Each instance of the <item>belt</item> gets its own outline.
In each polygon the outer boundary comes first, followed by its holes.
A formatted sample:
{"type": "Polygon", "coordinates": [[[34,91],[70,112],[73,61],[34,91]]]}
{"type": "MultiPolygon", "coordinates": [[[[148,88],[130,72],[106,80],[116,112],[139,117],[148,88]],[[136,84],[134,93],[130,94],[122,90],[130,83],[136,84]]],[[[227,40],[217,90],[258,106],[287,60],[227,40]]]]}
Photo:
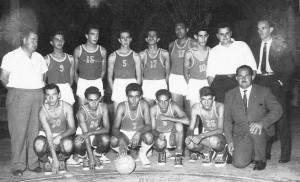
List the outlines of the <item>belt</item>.
{"type": "Polygon", "coordinates": [[[259,76],[268,76],[276,74],[272,72],[266,72],[261,74],[256,74],[259,76]]]}

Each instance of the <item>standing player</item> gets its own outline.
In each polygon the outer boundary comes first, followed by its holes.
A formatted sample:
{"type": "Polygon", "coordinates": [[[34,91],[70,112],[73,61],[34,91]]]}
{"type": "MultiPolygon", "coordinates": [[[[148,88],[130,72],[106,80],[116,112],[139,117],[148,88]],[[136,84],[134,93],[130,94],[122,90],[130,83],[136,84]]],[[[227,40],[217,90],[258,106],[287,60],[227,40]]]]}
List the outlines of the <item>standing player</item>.
{"type": "Polygon", "coordinates": [[[83,158],[83,170],[89,170],[99,169],[103,168],[101,161],[104,163],[110,163],[110,161],[103,153],[109,149],[109,123],[108,108],[106,103],[100,103],[101,98],[101,94],[98,88],[94,87],[88,87],[85,92],[86,104],[80,106],[77,116],[79,123],[79,127],[76,132],[77,136],[75,142],[75,147],[76,153],[78,153],[80,158],[83,158]],[[96,148],[92,151],[94,146],[96,148]]]}
{"type": "Polygon", "coordinates": [[[175,24],[175,32],[178,39],[174,41],[169,44],[169,51],[171,54],[171,67],[169,81],[169,89],[171,93],[172,97],[172,100],[176,102],[181,108],[184,108],[184,104],[187,106],[187,101],[186,103],[185,97],[187,94],[187,84],[184,78],[183,73],[184,57],[185,51],[191,48],[192,43],[191,39],[186,35],[189,30],[190,29],[186,27],[186,23],[184,22],[179,22],[175,24]]]}
{"type": "Polygon", "coordinates": [[[71,105],[63,101],[59,101],[60,95],[60,91],[58,86],[54,84],[49,84],[44,87],[45,98],[45,102],[42,106],[39,112],[39,118],[41,122],[42,126],[42,130],[39,132],[39,136],[35,139],[34,144],[34,150],[42,163],[43,161],[44,174],[48,175],[52,173],[57,174],[58,172],[62,173],[66,172],[66,166],[65,161],[70,155],[73,150],[73,141],[72,136],[75,132],[75,123],[73,115],[73,109],[71,105]],[[52,158],[52,167],[49,159],[50,155],[52,158]],[[51,155],[48,154],[51,153],[51,155]]]}
{"type": "Polygon", "coordinates": [[[150,167],[150,162],[146,155],[148,151],[152,146],[153,142],[153,136],[151,132],[151,125],[149,109],[149,105],[147,101],[141,100],[143,92],[140,85],[136,83],[130,83],[126,88],[127,101],[120,103],[117,108],[114,121],[112,130],[111,145],[112,149],[119,153],[121,155],[126,155],[128,147],[134,150],[140,145],[141,145],[139,157],[144,167],[150,167]]]}
{"type": "Polygon", "coordinates": [[[160,89],[168,89],[167,85],[169,77],[170,71],[170,57],[168,51],[164,50],[165,49],[158,48],[157,44],[159,40],[157,31],[153,30],[149,30],[147,36],[145,39],[148,44],[148,48],[138,54],[140,55],[143,65],[143,84],[142,88],[144,92],[144,98],[149,102],[150,106],[154,105],[155,103],[155,93],[160,89]]]}
{"type": "Polygon", "coordinates": [[[175,102],[171,101],[171,95],[169,91],[165,89],[158,90],[156,93],[157,104],[151,107],[150,112],[152,127],[152,132],[154,136],[154,145],[156,149],[159,153],[158,162],[159,165],[164,165],[166,162],[166,155],[165,149],[168,148],[176,147],[175,152],[175,167],[183,167],[182,160],[183,145],[184,133],[183,128],[183,124],[188,125],[190,121],[184,112],[175,102]]]}
{"type": "Polygon", "coordinates": [[[106,55],[107,53],[105,48],[101,46],[97,45],[97,43],[99,36],[99,28],[93,25],[90,25],[87,30],[88,30],[85,35],[87,40],[86,44],[81,45],[75,48],[74,52],[75,66],[75,80],[77,84],[77,91],[76,93],[79,98],[79,105],[83,105],[85,100],[84,93],[88,87],[93,86],[97,87],[104,94],[103,87],[103,79],[106,73],[106,55]]]}
{"type": "Polygon", "coordinates": [[[120,102],[126,101],[126,95],[124,91],[126,87],[129,83],[136,83],[141,84],[141,63],[139,54],[130,49],[130,44],[132,40],[129,30],[125,30],[120,32],[120,38],[117,40],[121,43],[121,47],[109,56],[108,61],[109,61],[108,68],[108,81],[109,85],[112,90],[112,95],[111,99],[113,102],[114,111],[116,111],[117,107],[120,102]]]}
{"type": "Polygon", "coordinates": [[[47,77],[47,82],[50,83],[56,84],[60,89],[61,93],[61,97],[60,99],[72,105],[73,105],[75,101],[72,89],[71,88],[74,78],[74,57],[63,52],[63,47],[65,42],[64,37],[64,33],[61,31],[57,31],[51,36],[51,40],[50,43],[53,47],[53,52],[44,57],[46,63],[48,67],[48,71],[46,75],[47,77]]]}
{"type": "MultiPolygon", "coordinates": [[[[188,129],[187,137],[185,141],[186,145],[188,149],[194,152],[200,152],[204,154],[204,157],[202,161],[203,166],[210,166],[215,155],[215,150],[217,153],[215,160],[215,167],[222,167],[226,165],[226,161],[227,157],[225,145],[226,144],[226,140],[223,134],[224,108],[224,104],[214,101],[215,96],[212,88],[208,87],[204,87],[200,89],[200,103],[196,104],[192,107],[191,116],[191,122],[188,129]],[[197,116],[201,116],[200,117],[202,121],[203,129],[202,133],[198,135],[194,135],[194,130],[197,116]]],[[[192,155],[190,161],[193,162],[197,159],[197,155],[192,155]]]]}

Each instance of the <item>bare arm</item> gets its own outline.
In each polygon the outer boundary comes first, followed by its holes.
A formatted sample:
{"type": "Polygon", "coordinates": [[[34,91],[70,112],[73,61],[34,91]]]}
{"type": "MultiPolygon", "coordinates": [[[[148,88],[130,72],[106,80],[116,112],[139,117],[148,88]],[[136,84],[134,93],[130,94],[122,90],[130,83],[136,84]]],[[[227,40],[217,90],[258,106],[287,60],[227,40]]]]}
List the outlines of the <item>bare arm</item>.
{"type": "Polygon", "coordinates": [[[116,55],[117,54],[114,53],[110,54],[110,55],[108,59],[108,73],[107,77],[109,86],[110,86],[111,90],[113,90],[113,73],[114,67],[116,56],[116,55]]]}
{"type": "Polygon", "coordinates": [[[125,113],[125,103],[123,102],[121,103],[117,106],[117,108],[114,121],[112,129],[112,132],[113,136],[114,136],[120,140],[122,137],[120,130],[121,122],[123,117],[125,113]]]}
{"type": "Polygon", "coordinates": [[[139,55],[141,59],[141,68],[142,82],[143,80],[143,73],[144,69],[143,71],[145,63],[146,55],[145,51],[141,51],[139,54],[139,55]]]}
{"type": "Polygon", "coordinates": [[[135,63],[136,75],[137,83],[140,84],[142,83],[142,77],[141,64],[141,60],[139,54],[138,54],[134,52],[133,57],[135,63]]]}
{"type": "Polygon", "coordinates": [[[68,126],[67,130],[60,134],[62,138],[69,136],[74,134],[76,130],[75,127],[75,122],[73,113],[73,109],[71,105],[65,102],[62,102],[63,105],[64,103],[64,110],[65,112],[68,125],[68,126]]]}
{"type": "Polygon", "coordinates": [[[76,83],[78,83],[79,75],[78,71],[79,67],[79,62],[78,64],[80,53],[81,49],[80,51],[80,46],[79,46],[75,48],[73,56],[74,58],[74,79],[76,83]]]}
{"type": "Polygon", "coordinates": [[[191,51],[186,51],[184,57],[184,65],[183,74],[185,79],[188,84],[189,82],[189,68],[190,62],[192,59],[192,55],[191,51]]]}
{"type": "Polygon", "coordinates": [[[159,136],[159,132],[156,130],[156,119],[157,109],[157,105],[155,105],[151,107],[150,110],[150,116],[152,127],[152,132],[155,137],[158,137],[159,136]]]}
{"type": "Polygon", "coordinates": [[[144,120],[145,124],[143,128],[140,129],[136,132],[139,132],[141,134],[151,131],[151,123],[150,116],[149,105],[147,101],[141,101],[140,103],[141,105],[144,118],[144,120]]]}
{"type": "Polygon", "coordinates": [[[163,50],[162,52],[162,56],[164,60],[166,71],[166,82],[168,86],[170,71],[170,57],[169,52],[163,50]]]}
{"type": "Polygon", "coordinates": [[[174,102],[172,102],[171,101],[170,106],[174,112],[175,117],[172,117],[163,115],[159,115],[159,116],[161,120],[165,120],[177,123],[186,124],[184,125],[189,125],[189,120],[187,116],[183,110],[174,102]]]}
{"type": "Polygon", "coordinates": [[[74,70],[75,68],[74,57],[70,55],[69,57],[70,65],[71,63],[70,72],[70,86],[72,86],[74,81],[74,70]]]}
{"type": "Polygon", "coordinates": [[[191,111],[191,119],[189,127],[188,126],[187,136],[192,136],[194,135],[194,131],[196,123],[197,117],[199,114],[198,115],[199,106],[200,105],[196,104],[192,106],[191,111]]]}
{"type": "Polygon", "coordinates": [[[102,63],[101,78],[103,80],[105,76],[106,72],[107,63],[106,59],[107,61],[107,50],[103,47],[102,46],[101,53],[101,54],[103,58],[102,63]]]}
{"type": "MultiPolygon", "coordinates": [[[[46,62],[47,67],[49,67],[50,61],[48,56],[45,56],[44,58],[45,64],[46,62]]],[[[46,80],[47,76],[46,74],[43,74],[43,80],[46,84],[46,80]]]]}
{"type": "Polygon", "coordinates": [[[0,79],[4,87],[5,86],[7,89],[7,85],[9,80],[10,72],[9,71],[2,68],[1,69],[0,79]]]}

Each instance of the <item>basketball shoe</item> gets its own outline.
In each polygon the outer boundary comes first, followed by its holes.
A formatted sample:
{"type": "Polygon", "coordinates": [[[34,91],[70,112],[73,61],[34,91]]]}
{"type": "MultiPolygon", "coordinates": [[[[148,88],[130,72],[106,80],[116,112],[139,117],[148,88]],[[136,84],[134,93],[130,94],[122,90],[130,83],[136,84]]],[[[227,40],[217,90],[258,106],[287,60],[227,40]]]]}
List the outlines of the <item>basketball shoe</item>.
{"type": "Polygon", "coordinates": [[[214,150],[211,150],[211,151],[207,153],[203,153],[202,165],[205,166],[211,166],[212,162],[212,158],[213,159],[215,154],[214,150]]]}
{"type": "Polygon", "coordinates": [[[64,161],[59,161],[59,173],[66,173],[67,169],[66,162],[64,161]]]}
{"type": "Polygon", "coordinates": [[[164,166],[166,163],[166,153],[164,150],[163,152],[159,152],[158,155],[158,163],[157,164],[161,166],[164,166]]]}
{"type": "Polygon", "coordinates": [[[174,166],[177,167],[183,167],[182,158],[182,154],[178,153],[176,153],[175,157],[174,166]]]}

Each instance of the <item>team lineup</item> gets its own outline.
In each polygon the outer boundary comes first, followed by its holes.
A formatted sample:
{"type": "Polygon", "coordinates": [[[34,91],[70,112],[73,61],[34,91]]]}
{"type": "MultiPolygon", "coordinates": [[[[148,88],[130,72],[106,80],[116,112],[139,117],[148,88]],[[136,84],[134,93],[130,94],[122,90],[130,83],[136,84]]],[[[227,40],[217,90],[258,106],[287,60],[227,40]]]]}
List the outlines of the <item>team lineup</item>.
{"type": "MultiPolygon", "coordinates": [[[[271,157],[272,138],[277,131],[282,148],[279,163],[289,162],[291,157],[291,139],[288,122],[285,113],[285,93],[293,69],[293,65],[287,49],[282,49],[280,53],[272,54],[272,33],[274,28],[270,20],[262,19],[257,23],[258,33],[261,39],[257,46],[248,46],[244,41],[235,41],[232,37],[232,31],[229,24],[219,23],[216,35],[220,43],[211,49],[206,45],[210,35],[207,27],[198,27],[193,39],[187,36],[189,29],[184,21],[176,22],[175,27],[176,40],[170,43],[167,50],[158,47],[159,33],[153,29],[149,29],[145,38],[148,48],[138,53],[130,49],[132,38],[128,30],[120,31],[118,41],[121,47],[108,56],[105,48],[97,44],[99,37],[99,28],[93,24],[86,29],[86,43],[75,48],[73,56],[64,52],[64,34],[61,30],[54,32],[50,39],[50,43],[53,47],[53,52],[43,57],[35,51],[38,45],[38,34],[32,30],[22,33],[21,47],[5,55],[2,62],[0,79],[8,90],[7,105],[12,154],[12,175],[21,176],[26,169],[38,173],[42,172],[46,175],[64,173],[68,170],[67,166],[79,166],[84,170],[99,171],[114,160],[105,155],[111,150],[118,156],[130,156],[137,162],[141,162],[143,167],[148,168],[157,165],[166,165],[168,160],[173,160],[174,167],[184,167],[183,162],[184,156],[188,156],[188,162],[194,163],[199,159],[203,166],[223,167],[230,163],[237,168],[244,168],[254,162],[254,170],[264,170],[271,157]],[[112,91],[111,99],[113,103],[113,118],[109,118],[109,105],[103,102],[104,90],[103,81],[107,77],[108,85],[112,91]],[[154,150],[158,153],[155,165],[150,159],[154,150]],[[73,105],[77,100],[79,108],[75,110],[73,105]],[[73,91],[72,86],[75,82],[77,90],[73,91]]],[[[116,169],[121,173],[129,173],[120,169],[116,169]]]]}

